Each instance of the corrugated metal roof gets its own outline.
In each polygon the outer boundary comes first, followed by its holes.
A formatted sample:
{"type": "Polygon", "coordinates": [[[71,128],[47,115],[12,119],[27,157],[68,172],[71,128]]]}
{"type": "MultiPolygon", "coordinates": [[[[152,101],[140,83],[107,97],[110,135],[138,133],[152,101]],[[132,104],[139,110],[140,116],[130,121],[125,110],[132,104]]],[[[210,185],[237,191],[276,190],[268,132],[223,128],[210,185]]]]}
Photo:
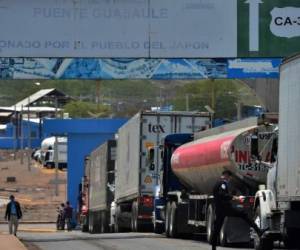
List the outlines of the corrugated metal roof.
{"type": "MultiPolygon", "coordinates": [[[[56,110],[59,111],[62,109],[53,107],[48,107],[42,106],[44,107],[29,107],[29,111],[34,112],[55,112],[56,110]]],[[[22,110],[22,106],[17,106],[16,108],[14,107],[0,107],[0,112],[3,111],[9,111],[13,112],[15,111],[17,112],[21,112],[22,110]]],[[[23,111],[26,112],[28,111],[28,107],[23,107],[23,111]]]]}
{"type": "Polygon", "coordinates": [[[28,97],[27,97],[19,102],[12,106],[12,109],[14,106],[21,107],[23,104],[23,107],[25,107],[36,101],[44,96],[48,95],[49,94],[53,91],[57,89],[53,88],[50,88],[52,89],[44,89],[40,90],[37,92],[28,97]]]}

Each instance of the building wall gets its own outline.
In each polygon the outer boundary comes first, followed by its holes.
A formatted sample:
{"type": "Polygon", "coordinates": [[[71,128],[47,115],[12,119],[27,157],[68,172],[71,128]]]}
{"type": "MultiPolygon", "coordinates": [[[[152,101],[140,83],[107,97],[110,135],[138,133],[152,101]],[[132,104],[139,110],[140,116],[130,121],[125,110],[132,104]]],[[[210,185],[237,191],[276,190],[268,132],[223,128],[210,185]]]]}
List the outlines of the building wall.
{"type": "Polygon", "coordinates": [[[44,131],[47,136],[60,135],[68,135],[68,174],[67,198],[72,204],[73,208],[77,208],[77,199],[79,192],[79,185],[84,172],[84,158],[96,148],[107,140],[114,138],[115,134],[118,130],[128,119],[69,119],[65,120],[59,119],[50,119],[48,120],[44,120],[44,131]]]}

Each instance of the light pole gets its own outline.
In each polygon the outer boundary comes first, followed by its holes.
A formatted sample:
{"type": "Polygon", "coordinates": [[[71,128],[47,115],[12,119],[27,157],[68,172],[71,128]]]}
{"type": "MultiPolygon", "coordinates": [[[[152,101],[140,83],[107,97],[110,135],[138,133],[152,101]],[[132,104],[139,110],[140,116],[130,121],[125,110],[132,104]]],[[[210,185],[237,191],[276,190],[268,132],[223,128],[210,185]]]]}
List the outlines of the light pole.
{"type": "Polygon", "coordinates": [[[213,122],[215,111],[216,110],[212,109],[209,105],[206,105],[204,106],[207,111],[209,112],[211,120],[211,129],[213,126],[213,122]]]}
{"type": "Polygon", "coordinates": [[[28,127],[27,125],[28,132],[27,130],[28,138],[28,143],[27,148],[28,148],[27,152],[28,166],[28,171],[31,171],[31,128],[30,121],[31,123],[30,118],[30,97],[28,97],[28,112],[27,117],[28,127]]]}

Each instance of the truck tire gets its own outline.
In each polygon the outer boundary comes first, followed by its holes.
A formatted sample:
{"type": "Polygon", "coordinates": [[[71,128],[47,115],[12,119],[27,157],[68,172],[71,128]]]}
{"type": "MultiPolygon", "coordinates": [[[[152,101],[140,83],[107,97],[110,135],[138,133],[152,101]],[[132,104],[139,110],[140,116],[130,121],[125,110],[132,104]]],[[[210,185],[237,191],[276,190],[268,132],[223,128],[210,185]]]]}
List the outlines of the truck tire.
{"type": "Polygon", "coordinates": [[[119,231],[119,227],[118,222],[117,215],[115,219],[114,230],[113,228],[114,233],[119,233],[120,229],[119,231]]]}
{"type": "Polygon", "coordinates": [[[153,226],[154,226],[154,233],[159,234],[163,234],[164,230],[164,225],[161,223],[159,223],[155,222],[153,226]]]}
{"type": "Polygon", "coordinates": [[[102,211],[100,215],[101,220],[99,221],[101,222],[100,227],[100,233],[107,233],[108,231],[108,226],[106,212],[104,211],[102,211]]]}
{"type": "MultiPolygon", "coordinates": [[[[254,234],[254,249],[257,250],[272,250],[273,248],[273,242],[271,239],[263,238],[259,237],[255,232],[254,234]]],[[[257,224],[260,229],[261,227],[261,219],[260,206],[258,205],[255,211],[255,215],[254,220],[256,224],[257,224]]]]}
{"type": "Polygon", "coordinates": [[[228,245],[227,236],[224,225],[223,223],[222,229],[221,229],[219,238],[220,240],[220,245],[223,247],[227,247],[228,245]]]}
{"type": "Polygon", "coordinates": [[[171,203],[169,202],[168,201],[166,207],[165,228],[165,232],[167,237],[170,237],[170,223],[171,207],[171,203]]]}
{"type": "Polygon", "coordinates": [[[215,212],[214,208],[212,204],[211,203],[208,207],[207,212],[207,217],[206,228],[207,240],[210,245],[212,242],[213,233],[214,227],[215,216],[215,212]]]}
{"type": "Polygon", "coordinates": [[[121,209],[119,205],[116,207],[115,218],[114,231],[117,233],[123,232],[124,230],[120,225],[120,223],[121,209]]]}
{"type": "Polygon", "coordinates": [[[131,213],[131,231],[134,232],[138,232],[138,206],[136,201],[135,200],[132,204],[131,213]]]}
{"type": "Polygon", "coordinates": [[[89,232],[90,234],[94,234],[95,233],[94,230],[94,216],[93,215],[89,215],[89,232]]]}
{"type": "Polygon", "coordinates": [[[81,231],[84,232],[88,232],[89,231],[89,227],[88,216],[86,216],[88,215],[84,216],[81,227],[81,231]]]}
{"type": "Polygon", "coordinates": [[[178,233],[177,231],[178,227],[177,222],[177,206],[176,202],[172,202],[171,207],[170,217],[169,224],[169,234],[171,238],[175,238],[178,237],[178,233]]]}

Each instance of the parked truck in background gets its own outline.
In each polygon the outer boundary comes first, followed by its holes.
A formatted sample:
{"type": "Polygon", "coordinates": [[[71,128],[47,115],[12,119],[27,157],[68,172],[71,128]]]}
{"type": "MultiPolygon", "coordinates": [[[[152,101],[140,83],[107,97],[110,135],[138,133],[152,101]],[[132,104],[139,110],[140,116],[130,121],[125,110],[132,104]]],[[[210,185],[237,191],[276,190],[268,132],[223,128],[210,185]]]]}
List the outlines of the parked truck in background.
{"type": "Polygon", "coordinates": [[[300,150],[300,132],[299,128],[300,120],[299,106],[300,100],[300,54],[283,62],[280,69],[279,120],[278,158],[274,163],[268,176],[268,189],[258,191],[256,195],[255,206],[256,214],[255,216],[257,224],[266,231],[261,239],[255,235],[254,242],[254,247],[258,250],[269,250],[273,249],[273,241],[283,241],[288,249],[300,248],[300,150]]]}
{"type": "Polygon", "coordinates": [[[79,219],[81,227],[81,231],[84,232],[88,232],[89,230],[88,210],[89,206],[89,187],[90,169],[91,165],[90,164],[90,157],[89,155],[85,157],[84,162],[84,175],[82,178],[81,184],[79,186],[79,193],[81,201],[81,204],[79,204],[79,215],[80,219],[79,219]]]}
{"type": "Polygon", "coordinates": [[[87,201],[85,204],[85,217],[83,221],[85,226],[88,225],[88,231],[91,233],[105,233],[110,231],[110,210],[111,204],[114,200],[115,176],[116,143],[115,140],[109,140],[101,145],[90,154],[86,166],[87,168],[85,172],[86,176],[85,176],[83,181],[87,189],[85,193],[87,197],[87,201]]]}
{"type": "MultiPolygon", "coordinates": [[[[234,180],[231,184],[230,189],[235,194],[241,196],[240,200],[234,205],[251,213],[254,200],[254,196],[259,184],[265,184],[268,168],[263,164],[252,161],[258,158],[264,161],[269,161],[272,151],[275,135],[276,125],[266,124],[259,125],[257,117],[249,119],[201,132],[191,135],[171,135],[165,139],[162,149],[162,170],[163,176],[160,190],[157,194],[154,221],[158,232],[162,232],[164,226],[167,237],[179,237],[186,234],[206,232],[208,241],[211,242],[215,210],[212,193],[213,187],[220,177],[224,170],[230,170],[234,175],[234,180]]],[[[220,234],[220,241],[222,245],[237,242],[250,242],[250,227],[239,218],[226,218],[220,234]]]]}
{"type": "Polygon", "coordinates": [[[42,162],[43,166],[50,168],[55,168],[55,150],[57,147],[58,169],[67,168],[67,137],[57,137],[57,146],[56,148],[55,141],[55,137],[51,137],[44,139],[41,144],[41,154],[42,162]]]}
{"type": "Polygon", "coordinates": [[[117,232],[123,230],[141,231],[148,227],[152,227],[153,223],[152,216],[154,207],[153,202],[154,195],[156,190],[160,184],[160,173],[159,168],[161,159],[159,149],[160,141],[169,134],[180,133],[192,133],[206,129],[210,126],[210,116],[208,113],[188,112],[150,112],[144,111],[137,114],[118,130],[118,140],[115,184],[116,182],[114,210],[114,227],[117,232]]]}

